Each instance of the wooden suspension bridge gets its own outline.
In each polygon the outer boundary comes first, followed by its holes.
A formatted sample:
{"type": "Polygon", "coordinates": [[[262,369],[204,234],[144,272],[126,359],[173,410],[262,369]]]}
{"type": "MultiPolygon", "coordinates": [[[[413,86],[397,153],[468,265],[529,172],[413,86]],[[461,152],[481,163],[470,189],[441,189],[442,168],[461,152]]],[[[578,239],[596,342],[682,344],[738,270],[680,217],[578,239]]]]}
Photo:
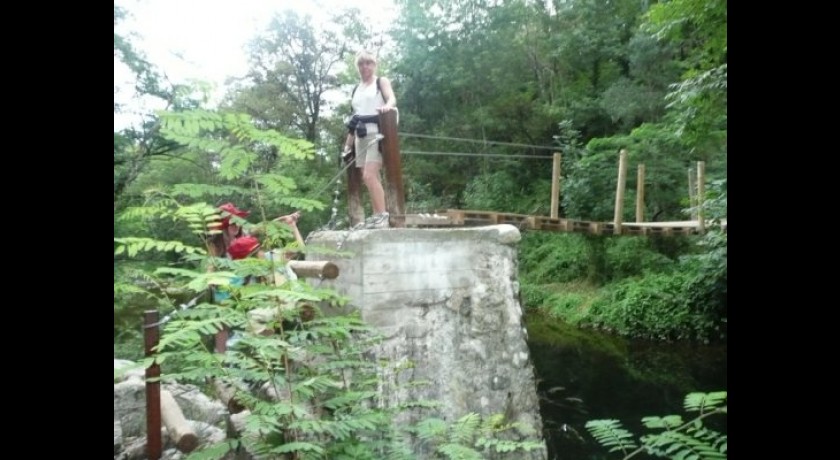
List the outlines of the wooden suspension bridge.
{"type": "MultiPolygon", "coordinates": [[[[450,209],[428,213],[406,214],[399,141],[395,111],[390,111],[380,115],[380,131],[384,136],[381,143],[385,179],[383,186],[385,191],[386,207],[390,214],[390,224],[392,228],[416,227],[423,228],[472,226],[507,224],[516,226],[520,229],[583,233],[603,235],[660,235],[664,236],[704,234],[708,225],[717,225],[726,231],[726,220],[719,222],[711,222],[704,218],[702,207],[696,205],[704,194],[705,174],[705,162],[697,162],[696,177],[689,171],[688,181],[689,199],[695,210],[691,220],[664,222],[644,222],[644,165],[638,165],[635,222],[624,222],[622,218],[627,168],[627,150],[622,150],[619,155],[618,178],[615,199],[614,220],[607,222],[597,222],[562,218],[558,216],[559,200],[561,153],[554,153],[553,158],[550,216],[527,215],[492,211],[450,209]]],[[[354,166],[347,169],[348,181],[348,208],[351,226],[363,221],[364,215],[361,198],[361,171],[354,166]]]]}

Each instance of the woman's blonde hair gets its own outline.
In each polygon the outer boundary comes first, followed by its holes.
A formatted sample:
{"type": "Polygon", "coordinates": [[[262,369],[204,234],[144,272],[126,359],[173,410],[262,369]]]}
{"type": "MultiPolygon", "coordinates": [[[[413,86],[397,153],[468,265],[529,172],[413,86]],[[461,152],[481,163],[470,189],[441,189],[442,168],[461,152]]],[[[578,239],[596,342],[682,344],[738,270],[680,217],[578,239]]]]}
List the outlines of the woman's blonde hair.
{"type": "Polygon", "coordinates": [[[375,56],[371,53],[363,50],[357,53],[356,58],[356,64],[357,66],[364,62],[371,62],[375,65],[377,64],[377,60],[375,56]]]}

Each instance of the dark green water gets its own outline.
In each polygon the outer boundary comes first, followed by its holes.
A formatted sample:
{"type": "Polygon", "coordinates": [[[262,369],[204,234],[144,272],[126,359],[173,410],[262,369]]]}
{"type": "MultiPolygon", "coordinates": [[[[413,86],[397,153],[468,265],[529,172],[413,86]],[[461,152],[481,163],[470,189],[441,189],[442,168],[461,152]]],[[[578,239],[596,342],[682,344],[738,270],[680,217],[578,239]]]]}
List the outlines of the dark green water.
{"type": "MultiPolygon", "coordinates": [[[[726,344],[708,345],[688,343],[668,343],[629,340],[590,330],[581,329],[557,322],[533,319],[528,321],[529,346],[537,378],[541,412],[550,460],[574,460],[619,459],[624,457],[600,446],[585,428],[586,421],[597,419],[617,419],[630,431],[638,436],[649,433],[640,423],[644,416],[681,415],[685,421],[695,416],[683,410],[684,396],[690,392],[726,391],[726,344]]],[[[726,425],[724,416],[708,422],[707,427],[726,433],[726,425]]],[[[634,459],[653,458],[638,454],[634,459]]]]}

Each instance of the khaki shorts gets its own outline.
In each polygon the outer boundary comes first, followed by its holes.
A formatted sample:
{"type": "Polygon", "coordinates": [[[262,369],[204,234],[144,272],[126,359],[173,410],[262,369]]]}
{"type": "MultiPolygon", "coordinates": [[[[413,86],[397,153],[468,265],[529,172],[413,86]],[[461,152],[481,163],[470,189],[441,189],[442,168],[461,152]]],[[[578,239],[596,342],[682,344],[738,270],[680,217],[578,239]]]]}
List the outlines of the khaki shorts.
{"type": "Polygon", "coordinates": [[[382,157],[379,148],[379,141],[375,141],[375,137],[379,132],[378,126],[374,123],[366,123],[367,131],[367,135],[361,139],[357,137],[355,141],[356,159],[355,163],[357,168],[363,168],[366,163],[382,163],[382,157]]]}

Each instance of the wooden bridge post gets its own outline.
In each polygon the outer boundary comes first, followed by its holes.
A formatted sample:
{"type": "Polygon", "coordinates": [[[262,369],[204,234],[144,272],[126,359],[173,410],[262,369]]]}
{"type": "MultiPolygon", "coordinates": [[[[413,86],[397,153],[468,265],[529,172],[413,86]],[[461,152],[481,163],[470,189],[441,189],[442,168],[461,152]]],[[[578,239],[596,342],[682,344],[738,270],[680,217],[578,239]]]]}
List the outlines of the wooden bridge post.
{"type": "MultiPolygon", "coordinates": [[[[146,451],[148,460],[159,460],[162,454],[160,381],[156,379],[160,377],[160,366],[156,361],[145,370],[146,400],[146,428],[147,438],[146,451]]],[[[159,341],[159,312],[155,310],[146,310],[144,314],[144,341],[145,357],[153,356],[153,348],[157,346],[159,341]]]]}
{"type": "Polygon", "coordinates": [[[689,207],[691,210],[691,215],[690,213],[691,220],[696,220],[697,216],[696,211],[697,202],[696,204],[696,196],[695,181],[694,172],[693,168],[689,167],[688,170],[688,181],[689,203],[689,207]]]}
{"type": "Polygon", "coordinates": [[[626,149],[620,149],[619,168],[616,194],[614,220],[614,226],[613,235],[620,235],[621,231],[623,208],[623,204],[627,170],[627,157],[628,153],[626,149]]]}
{"type": "Polygon", "coordinates": [[[705,225],[703,207],[705,193],[705,189],[704,185],[705,181],[705,162],[701,161],[697,161],[697,194],[696,203],[698,226],[698,232],[702,234],[705,232],[705,225]]]}
{"type": "Polygon", "coordinates": [[[559,215],[559,197],[560,183],[561,161],[561,153],[555,152],[553,155],[552,182],[551,194],[550,217],[555,220],[559,215]]]}
{"type": "Polygon", "coordinates": [[[636,208],[636,222],[640,223],[644,221],[644,191],[645,169],[645,164],[640,164],[637,168],[637,185],[636,208]]]}
{"type": "Polygon", "coordinates": [[[381,141],[382,148],[383,164],[385,169],[386,181],[384,185],[386,206],[391,215],[390,221],[393,227],[401,228],[405,227],[405,199],[401,169],[401,162],[399,140],[397,133],[397,113],[394,109],[379,115],[380,129],[385,138],[381,141]]]}

